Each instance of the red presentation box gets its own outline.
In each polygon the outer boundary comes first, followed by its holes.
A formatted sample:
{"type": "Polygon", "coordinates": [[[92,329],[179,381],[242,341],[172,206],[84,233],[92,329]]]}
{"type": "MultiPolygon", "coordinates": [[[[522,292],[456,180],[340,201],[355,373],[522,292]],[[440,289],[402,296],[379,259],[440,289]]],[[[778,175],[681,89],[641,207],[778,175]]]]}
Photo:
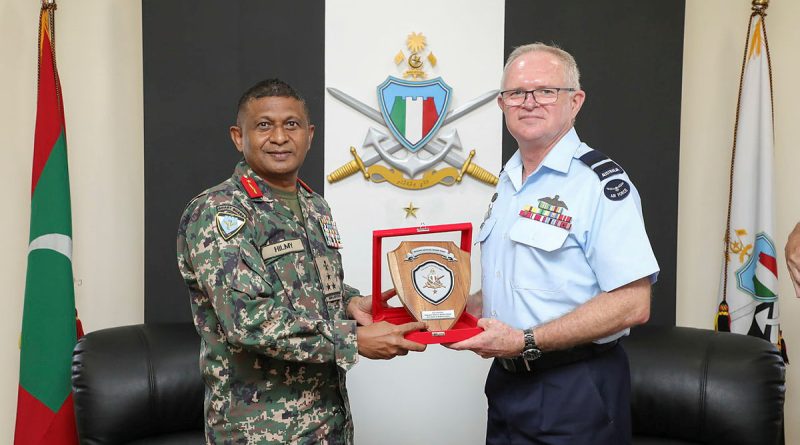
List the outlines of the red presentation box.
{"type": "MultiPolygon", "coordinates": [[[[397,325],[415,321],[410,313],[403,307],[382,307],[380,300],[381,290],[381,275],[383,261],[382,248],[382,242],[384,238],[452,232],[461,232],[460,248],[466,252],[471,252],[472,228],[472,223],[458,223],[441,225],[412,227],[383,230],[377,230],[373,232],[373,263],[372,276],[373,320],[378,321],[386,321],[397,325]]],[[[407,334],[405,338],[420,343],[427,344],[452,343],[467,339],[483,331],[482,328],[477,327],[477,319],[465,310],[451,329],[444,331],[418,331],[407,334]]]]}

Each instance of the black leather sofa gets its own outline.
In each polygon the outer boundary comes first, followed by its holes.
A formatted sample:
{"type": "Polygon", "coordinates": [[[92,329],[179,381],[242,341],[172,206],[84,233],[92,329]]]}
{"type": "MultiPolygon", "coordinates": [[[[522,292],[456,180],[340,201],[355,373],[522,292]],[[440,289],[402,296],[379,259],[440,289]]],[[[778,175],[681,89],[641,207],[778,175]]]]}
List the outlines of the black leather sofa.
{"type": "Polygon", "coordinates": [[[630,359],[632,386],[632,419],[635,445],[694,444],[740,444],[767,445],[783,443],[783,412],[785,392],[785,366],[777,349],[767,341],[743,335],[680,327],[641,326],[634,329],[631,336],[622,341],[630,359]]]}
{"type": "MultiPolygon", "coordinates": [[[[767,445],[782,443],[785,368],[779,354],[769,342],[750,337],[690,328],[644,326],[635,329],[623,342],[631,361],[634,445],[690,444],[767,445]]],[[[175,325],[140,325],[111,328],[90,333],[80,340],[74,351],[72,374],[77,425],[82,445],[135,444],[183,445],[203,443],[202,425],[203,385],[198,366],[199,338],[191,324],[175,325]]]]}
{"type": "Polygon", "coordinates": [[[196,445],[204,443],[203,428],[203,397],[204,387],[199,368],[200,339],[192,324],[165,324],[161,325],[136,325],[110,328],[89,333],[78,342],[73,353],[72,378],[77,426],[81,445],[196,445]]]}

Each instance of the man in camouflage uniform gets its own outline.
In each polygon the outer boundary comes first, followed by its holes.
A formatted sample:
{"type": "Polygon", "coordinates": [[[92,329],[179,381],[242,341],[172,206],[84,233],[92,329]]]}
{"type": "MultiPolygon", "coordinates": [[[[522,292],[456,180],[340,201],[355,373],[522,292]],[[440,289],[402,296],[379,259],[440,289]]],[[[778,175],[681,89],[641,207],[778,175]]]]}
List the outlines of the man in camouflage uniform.
{"type": "Polygon", "coordinates": [[[206,443],[230,444],[297,443],[352,444],[353,430],[345,383],[345,372],[355,364],[359,355],[383,359],[424,350],[426,346],[405,340],[404,333],[425,328],[421,322],[397,326],[384,322],[372,323],[370,299],[344,283],[338,234],[327,203],[296,178],[311,143],[314,131],[304,100],[287,84],[274,78],[254,85],[240,98],[236,125],[229,128],[232,140],[243,156],[230,179],[201,193],[190,202],[181,218],[177,243],[179,268],[189,289],[194,322],[202,339],[200,365],[206,385],[205,408],[206,443]]]}

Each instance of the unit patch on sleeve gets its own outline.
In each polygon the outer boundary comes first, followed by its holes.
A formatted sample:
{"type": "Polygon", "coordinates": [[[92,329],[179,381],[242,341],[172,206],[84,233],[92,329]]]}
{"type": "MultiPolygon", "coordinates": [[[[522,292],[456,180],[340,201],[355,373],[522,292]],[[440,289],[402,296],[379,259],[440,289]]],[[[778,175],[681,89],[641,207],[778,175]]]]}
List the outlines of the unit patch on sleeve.
{"type": "Polygon", "coordinates": [[[625,181],[621,179],[616,179],[610,181],[604,185],[604,193],[607,198],[613,201],[619,201],[625,199],[630,193],[630,185],[625,181]]]}
{"type": "Polygon", "coordinates": [[[594,167],[593,170],[598,176],[601,181],[606,179],[612,176],[624,173],[623,169],[616,163],[613,161],[609,160],[606,162],[604,162],[594,167]]]}
{"type": "Polygon", "coordinates": [[[224,240],[228,240],[234,236],[244,227],[246,219],[245,213],[240,209],[232,205],[227,204],[223,204],[216,207],[216,211],[217,213],[215,218],[218,231],[224,240]]]}

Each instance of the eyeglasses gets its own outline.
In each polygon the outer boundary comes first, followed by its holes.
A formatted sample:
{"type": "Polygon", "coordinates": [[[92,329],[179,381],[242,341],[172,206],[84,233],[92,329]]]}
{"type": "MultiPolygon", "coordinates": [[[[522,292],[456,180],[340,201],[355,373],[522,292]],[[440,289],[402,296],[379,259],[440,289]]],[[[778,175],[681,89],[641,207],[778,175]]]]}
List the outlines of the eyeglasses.
{"type": "Polygon", "coordinates": [[[545,105],[557,102],[559,91],[567,91],[572,92],[576,90],[575,88],[539,88],[541,89],[527,90],[518,89],[502,91],[500,94],[504,104],[508,106],[519,106],[523,104],[527,98],[528,94],[531,94],[535,102],[540,105],[545,105]]]}

